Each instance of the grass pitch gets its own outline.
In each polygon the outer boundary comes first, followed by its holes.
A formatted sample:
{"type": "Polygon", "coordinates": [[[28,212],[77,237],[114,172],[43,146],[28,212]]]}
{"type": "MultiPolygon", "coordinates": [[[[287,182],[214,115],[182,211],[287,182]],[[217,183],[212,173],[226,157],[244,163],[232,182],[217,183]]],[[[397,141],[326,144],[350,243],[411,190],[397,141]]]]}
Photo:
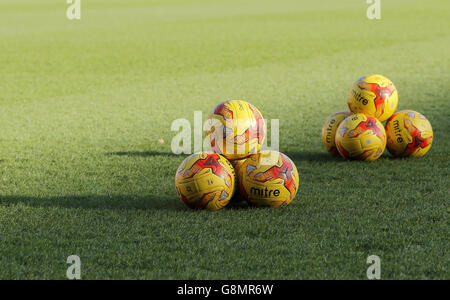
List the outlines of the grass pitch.
{"type": "Polygon", "coordinates": [[[382,279],[449,279],[449,231],[450,65],[449,4],[445,1],[382,1],[382,20],[367,20],[365,1],[172,0],[82,1],[82,16],[80,21],[67,21],[65,0],[2,0],[0,8],[0,279],[65,279],[68,255],[81,256],[82,279],[365,279],[367,270],[366,257],[374,254],[381,257],[382,279]],[[175,133],[170,130],[171,122],[178,118],[193,119],[193,110],[202,110],[205,116],[216,104],[227,99],[244,99],[256,105],[266,119],[280,119],[280,149],[294,160],[300,172],[300,191],[287,209],[226,209],[215,213],[189,210],[178,200],[174,187],[174,172],[184,157],[171,154],[170,142],[175,133]],[[346,109],[346,94],[353,81],[366,73],[380,73],[391,79],[399,91],[399,109],[412,109],[423,113],[431,122],[435,135],[432,150],[423,159],[392,159],[387,152],[375,163],[348,162],[330,157],[321,144],[321,127],[326,118],[335,111],[346,109]]]}

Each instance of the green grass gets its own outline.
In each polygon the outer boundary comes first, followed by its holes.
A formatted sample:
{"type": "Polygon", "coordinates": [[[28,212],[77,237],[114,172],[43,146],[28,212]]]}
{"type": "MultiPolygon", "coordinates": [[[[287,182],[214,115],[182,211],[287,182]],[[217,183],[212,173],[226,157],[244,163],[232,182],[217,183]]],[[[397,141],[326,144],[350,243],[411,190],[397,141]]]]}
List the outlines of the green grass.
{"type": "Polygon", "coordinates": [[[449,235],[450,63],[449,4],[444,1],[382,1],[382,20],[367,20],[365,1],[224,0],[82,1],[82,20],[67,21],[65,0],[5,0],[0,3],[0,208],[0,279],[65,279],[68,255],[77,254],[82,258],[82,279],[365,279],[367,257],[373,254],[381,257],[383,279],[449,279],[449,235]],[[299,170],[301,186],[296,199],[285,209],[226,209],[215,213],[188,210],[177,198],[173,183],[175,170],[185,157],[171,154],[170,142],[175,133],[170,130],[171,121],[179,118],[193,119],[194,109],[206,113],[225,99],[246,99],[258,107],[266,119],[280,119],[280,150],[293,158],[299,170]],[[324,151],[320,136],[323,122],[332,113],[346,108],[346,93],[353,81],[367,73],[381,73],[390,78],[399,90],[399,109],[412,109],[422,112],[432,123],[435,135],[432,149],[426,157],[419,159],[392,159],[387,152],[375,163],[350,162],[332,158],[324,151]],[[157,143],[163,137],[166,144],[157,143]]]}

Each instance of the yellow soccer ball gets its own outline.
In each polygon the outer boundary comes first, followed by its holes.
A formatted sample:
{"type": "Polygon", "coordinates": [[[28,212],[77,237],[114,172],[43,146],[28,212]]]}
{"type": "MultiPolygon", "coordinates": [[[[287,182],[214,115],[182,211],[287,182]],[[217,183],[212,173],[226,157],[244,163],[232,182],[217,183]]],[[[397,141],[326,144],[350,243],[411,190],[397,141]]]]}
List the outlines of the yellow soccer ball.
{"type": "Polygon", "coordinates": [[[183,161],[176,172],[175,183],[176,189],[181,201],[191,208],[196,209],[218,210],[224,208],[229,202],[233,195],[235,188],[235,172],[230,162],[221,155],[214,153],[198,153],[190,156],[183,161]]]}
{"type": "Polygon", "coordinates": [[[339,154],[335,144],[335,139],[336,131],[341,122],[348,116],[351,115],[351,111],[341,111],[333,114],[326,120],[323,126],[322,131],[322,142],[326,149],[330,154],[334,156],[338,156],[339,154]]]}
{"type": "Polygon", "coordinates": [[[217,106],[209,117],[206,123],[207,129],[206,134],[206,138],[209,142],[213,151],[222,155],[231,160],[242,159],[247,157],[252,154],[258,153],[264,141],[266,133],[266,127],[265,122],[261,114],[257,108],[248,102],[240,100],[230,100],[217,106]]]}
{"type": "Polygon", "coordinates": [[[409,110],[396,112],[388,121],[385,127],[387,135],[387,148],[392,155],[399,157],[405,157],[409,156],[414,157],[420,157],[425,155],[431,148],[433,139],[433,131],[430,122],[421,114],[415,111],[409,110]]]}
{"type": "Polygon", "coordinates": [[[386,134],[383,125],[376,118],[368,116],[364,114],[355,114],[346,118],[338,127],[335,140],[337,148],[342,157],[349,159],[369,161],[373,161],[379,158],[382,154],[386,146],[386,134]]]}
{"type": "Polygon", "coordinates": [[[243,162],[239,167],[238,177],[240,192],[243,198],[250,204],[259,207],[278,207],[288,205],[294,198],[297,192],[299,183],[299,177],[297,169],[294,163],[285,155],[276,151],[265,150],[257,154],[252,155],[243,162]]]}
{"type": "Polygon", "coordinates": [[[369,75],[359,78],[350,89],[348,95],[348,105],[350,110],[354,113],[363,113],[376,118],[381,122],[383,122],[389,118],[396,111],[398,104],[398,93],[393,83],[387,78],[381,75],[369,75]]]}

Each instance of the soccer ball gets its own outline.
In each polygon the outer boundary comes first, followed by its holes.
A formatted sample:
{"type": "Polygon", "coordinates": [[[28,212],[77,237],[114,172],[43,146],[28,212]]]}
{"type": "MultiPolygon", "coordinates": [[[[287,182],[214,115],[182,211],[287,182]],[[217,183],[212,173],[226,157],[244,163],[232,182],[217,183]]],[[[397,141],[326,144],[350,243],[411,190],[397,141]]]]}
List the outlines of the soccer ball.
{"type": "Polygon", "coordinates": [[[359,78],[350,89],[348,95],[348,108],[354,113],[364,113],[370,116],[377,118],[380,122],[384,122],[386,120],[396,111],[398,103],[398,93],[393,83],[387,78],[381,75],[369,75],[359,78]]]}
{"type": "Polygon", "coordinates": [[[214,153],[204,153],[194,154],[186,158],[181,164],[176,172],[175,183],[176,189],[181,201],[185,203],[189,208],[197,209],[218,210],[224,208],[229,202],[233,195],[235,188],[235,172],[230,162],[221,155],[214,153]]]}
{"type": "Polygon", "coordinates": [[[341,122],[348,116],[351,115],[351,111],[341,111],[333,114],[326,120],[323,126],[322,131],[322,142],[326,149],[330,154],[334,156],[338,156],[339,154],[335,144],[335,139],[336,131],[341,122]]]}
{"type": "Polygon", "coordinates": [[[430,122],[421,114],[415,111],[409,110],[396,112],[388,121],[385,127],[387,135],[387,148],[392,155],[404,157],[408,156],[415,157],[420,157],[425,155],[430,150],[433,139],[433,131],[430,122]]]}
{"type": "Polygon", "coordinates": [[[206,134],[206,138],[209,142],[213,151],[222,155],[231,160],[242,159],[259,152],[260,148],[264,141],[266,133],[266,127],[265,122],[261,114],[255,106],[247,102],[239,100],[230,100],[217,106],[209,117],[206,123],[207,129],[206,134]]]}
{"type": "Polygon", "coordinates": [[[338,150],[342,157],[350,159],[369,161],[373,161],[379,158],[384,151],[386,144],[386,134],[383,125],[376,118],[368,116],[364,114],[355,114],[346,118],[339,126],[336,133],[335,142],[338,150]]]}
{"type": "Polygon", "coordinates": [[[243,162],[239,167],[239,173],[238,173],[240,192],[243,198],[250,204],[259,207],[278,207],[288,205],[294,198],[297,192],[299,181],[298,171],[294,163],[285,155],[276,151],[264,150],[257,154],[252,155],[243,162]]]}

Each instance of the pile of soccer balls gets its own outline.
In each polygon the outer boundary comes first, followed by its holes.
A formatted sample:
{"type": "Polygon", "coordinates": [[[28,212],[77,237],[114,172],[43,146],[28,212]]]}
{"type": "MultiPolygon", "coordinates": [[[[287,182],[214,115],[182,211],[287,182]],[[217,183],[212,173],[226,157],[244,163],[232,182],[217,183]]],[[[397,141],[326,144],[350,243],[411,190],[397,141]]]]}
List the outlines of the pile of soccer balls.
{"type": "Polygon", "coordinates": [[[398,105],[398,93],[393,83],[383,75],[368,75],[357,80],[350,89],[348,95],[348,106],[351,111],[341,111],[333,114],[326,121],[322,129],[322,141],[328,152],[334,156],[340,155],[345,158],[350,159],[368,161],[373,161],[379,158],[387,147],[389,152],[396,157],[419,157],[425,155],[431,147],[433,136],[431,124],[422,114],[412,110],[405,110],[395,113],[398,105]],[[387,121],[384,127],[381,122],[387,121]]]}
{"type": "Polygon", "coordinates": [[[257,108],[248,102],[236,100],[231,100],[218,105],[213,111],[206,122],[207,129],[206,138],[210,144],[213,153],[204,152],[191,155],[183,161],[176,172],[175,183],[176,189],[181,201],[191,208],[197,209],[220,210],[229,204],[231,199],[244,200],[252,206],[263,207],[278,207],[288,205],[294,198],[297,192],[299,181],[298,173],[295,164],[285,155],[276,151],[259,151],[265,139],[266,126],[261,114],[257,108]]]}

